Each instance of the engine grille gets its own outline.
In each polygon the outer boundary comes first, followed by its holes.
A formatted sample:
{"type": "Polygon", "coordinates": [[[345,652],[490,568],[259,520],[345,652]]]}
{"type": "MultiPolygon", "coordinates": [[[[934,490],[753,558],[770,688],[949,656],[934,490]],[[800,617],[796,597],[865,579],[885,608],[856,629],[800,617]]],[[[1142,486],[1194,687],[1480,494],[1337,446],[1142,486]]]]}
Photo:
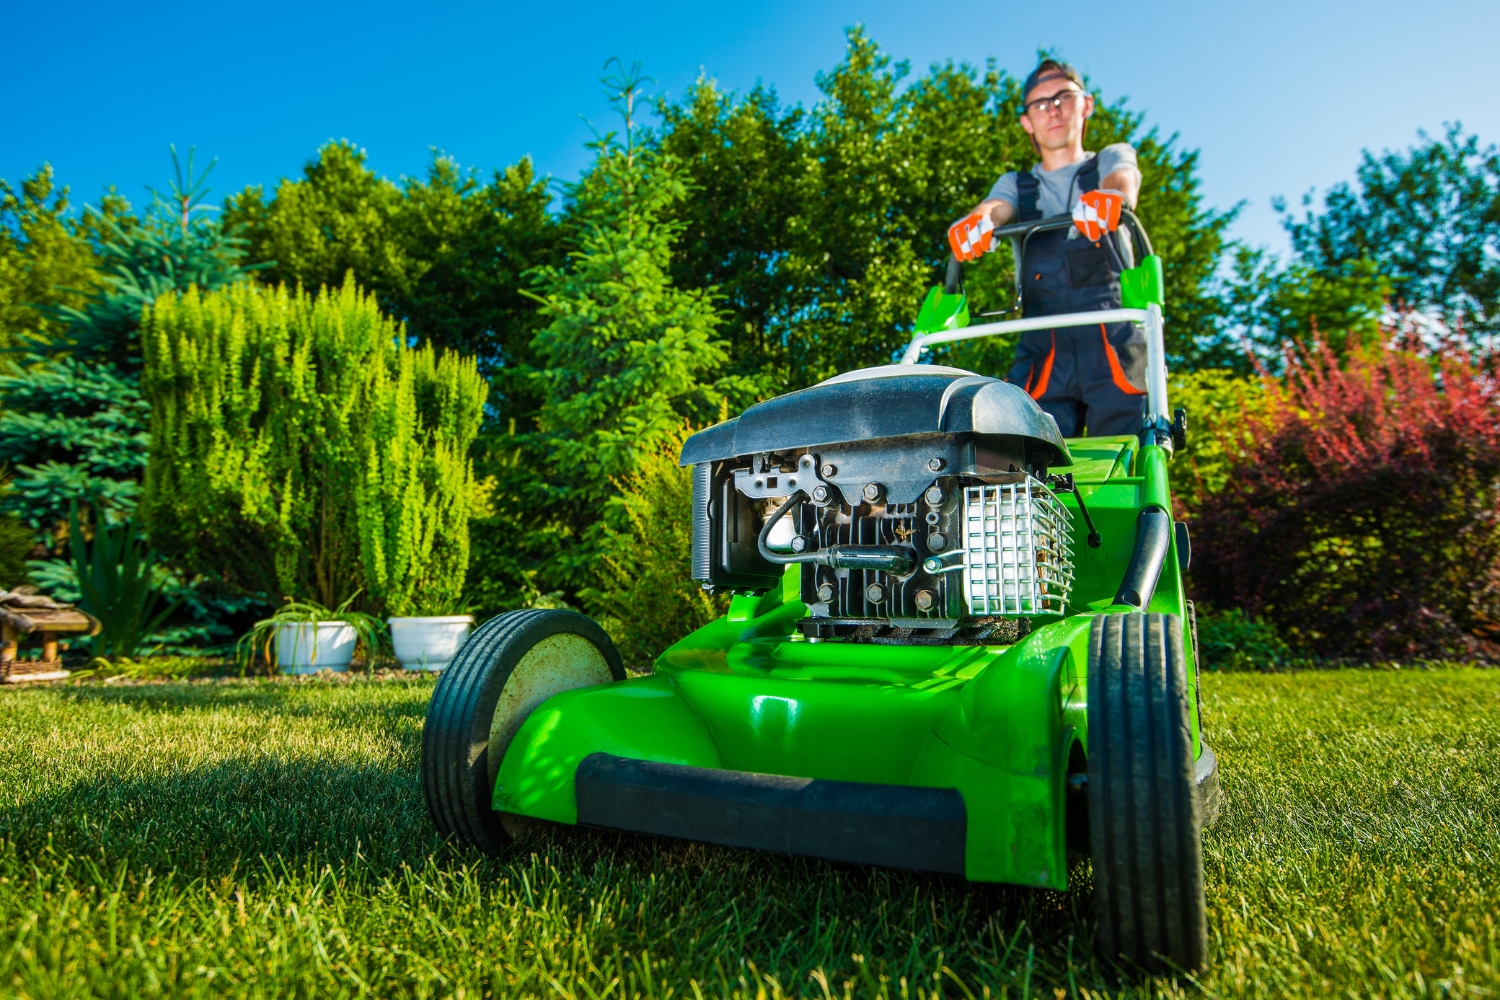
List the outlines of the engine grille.
{"type": "Polygon", "coordinates": [[[970,612],[975,615],[1035,615],[1064,613],[1075,572],[1069,539],[1071,513],[1045,485],[1031,476],[1012,483],[966,487],[963,514],[964,546],[964,590],[970,612]]]}

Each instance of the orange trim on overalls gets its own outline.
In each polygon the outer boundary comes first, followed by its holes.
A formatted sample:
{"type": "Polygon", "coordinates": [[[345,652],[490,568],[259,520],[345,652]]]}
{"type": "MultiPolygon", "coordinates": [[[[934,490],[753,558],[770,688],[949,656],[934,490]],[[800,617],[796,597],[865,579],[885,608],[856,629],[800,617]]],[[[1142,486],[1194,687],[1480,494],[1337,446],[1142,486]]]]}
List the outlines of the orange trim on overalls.
{"type": "MultiPolygon", "coordinates": [[[[1055,341],[1055,331],[1052,331],[1049,352],[1042,364],[1042,371],[1034,388],[1029,374],[1026,390],[1033,399],[1040,400],[1047,390],[1054,361],[1056,348],[1055,341]]],[[[1031,371],[1035,373],[1035,364],[1031,371]]]]}
{"type": "Polygon", "coordinates": [[[1113,382],[1116,388],[1127,395],[1137,396],[1146,394],[1145,390],[1137,388],[1131,384],[1125,375],[1115,350],[1108,340],[1105,325],[1101,323],[1099,327],[1101,332],[1101,338],[1110,369],[1113,382]]]}

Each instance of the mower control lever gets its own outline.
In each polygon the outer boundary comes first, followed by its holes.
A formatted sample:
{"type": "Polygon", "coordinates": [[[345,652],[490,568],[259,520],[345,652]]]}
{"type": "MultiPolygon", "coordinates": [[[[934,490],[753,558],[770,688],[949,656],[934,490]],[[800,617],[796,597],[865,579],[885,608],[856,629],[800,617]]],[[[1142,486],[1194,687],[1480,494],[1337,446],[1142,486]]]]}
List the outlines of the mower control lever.
{"type": "Polygon", "coordinates": [[[1101,546],[1102,542],[1101,536],[1095,527],[1087,510],[1081,491],[1075,483],[1073,473],[1064,475],[1048,476],[1046,481],[1058,492],[1072,492],[1075,496],[1079,509],[1088,529],[1087,543],[1090,547],[1097,548],[1101,546]]]}

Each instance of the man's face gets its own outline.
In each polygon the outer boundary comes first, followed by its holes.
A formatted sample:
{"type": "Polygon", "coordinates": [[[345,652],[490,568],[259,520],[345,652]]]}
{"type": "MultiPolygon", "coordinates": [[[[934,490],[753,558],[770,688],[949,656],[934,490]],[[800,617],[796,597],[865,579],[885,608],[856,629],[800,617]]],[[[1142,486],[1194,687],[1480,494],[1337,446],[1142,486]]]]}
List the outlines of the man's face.
{"type": "Polygon", "coordinates": [[[1035,140],[1040,148],[1050,150],[1065,149],[1081,142],[1086,118],[1092,113],[1094,106],[1093,97],[1080,89],[1070,80],[1060,76],[1041,80],[1026,97],[1026,112],[1021,116],[1021,125],[1035,140]]]}

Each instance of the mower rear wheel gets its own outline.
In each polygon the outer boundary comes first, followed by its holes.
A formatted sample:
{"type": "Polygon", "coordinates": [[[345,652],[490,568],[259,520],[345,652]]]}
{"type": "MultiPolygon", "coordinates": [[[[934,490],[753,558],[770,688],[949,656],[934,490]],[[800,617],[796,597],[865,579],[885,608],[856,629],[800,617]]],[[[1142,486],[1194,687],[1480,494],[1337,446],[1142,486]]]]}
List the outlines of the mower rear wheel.
{"type": "Polygon", "coordinates": [[[498,615],[473,632],[440,677],[430,703],[424,727],[421,772],[424,793],[430,817],[439,834],[494,856],[512,841],[491,801],[504,753],[524,721],[544,700],[565,691],[625,678],[624,666],[612,641],[595,621],[576,612],[552,609],[532,609],[498,615]]]}
{"type": "Polygon", "coordinates": [[[1088,806],[1097,922],[1096,949],[1104,959],[1121,957],[1152,973],[1202,968],[1207,948],[1201,845],[1201,808],[1196,795],[1182,622],[1174,615],[1133,613],[1100,616],[1093,622],[1088,680],[1088,806]]]}

